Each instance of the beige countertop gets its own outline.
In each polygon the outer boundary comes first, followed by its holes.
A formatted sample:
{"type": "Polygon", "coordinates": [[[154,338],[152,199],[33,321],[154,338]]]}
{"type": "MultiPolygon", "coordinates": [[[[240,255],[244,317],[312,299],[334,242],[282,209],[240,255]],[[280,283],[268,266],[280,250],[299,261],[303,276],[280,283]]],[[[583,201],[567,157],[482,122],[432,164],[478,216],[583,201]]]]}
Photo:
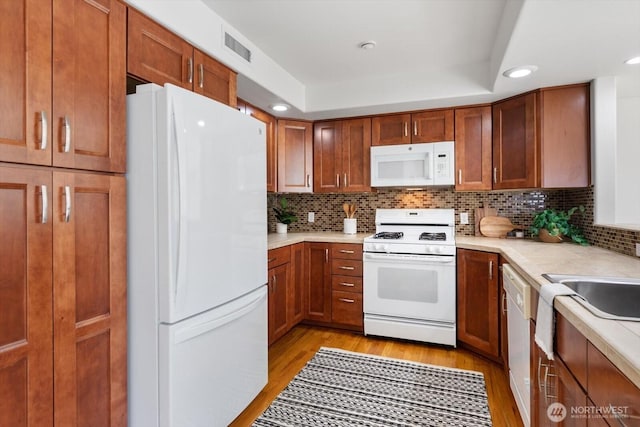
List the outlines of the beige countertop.
{"type": "MultiPolygon", "coordinates": [[[[456,247],[499,253],[533,286],[538,289],[549,282],[541,275],[545,273],[590,275],[640,278],[640,258],[627,256],[597,247],[585,247],[570,243],[550,244],[521,239],[503,239],[467,236],[456,236],[456,247]]],[[[636,386],[640,387],[640,322],[606,320],[596,317],[570,297],[562,296],[556,299],[555,307],[564,316],[624,373],[636,386]]],[[[268,248],[272,249],[305,241],[316,242],[359,243],[372,233],[359,233],[351,236],[338,232],[322,232],[302,233],[268,234],[268,248]]]]}

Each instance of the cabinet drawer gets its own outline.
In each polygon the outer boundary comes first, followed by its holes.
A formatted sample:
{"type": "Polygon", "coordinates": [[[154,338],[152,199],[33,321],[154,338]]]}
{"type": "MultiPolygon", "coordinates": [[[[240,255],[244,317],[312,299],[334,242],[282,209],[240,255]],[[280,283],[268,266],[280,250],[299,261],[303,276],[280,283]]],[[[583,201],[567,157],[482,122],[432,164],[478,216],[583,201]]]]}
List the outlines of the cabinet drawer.
{"type": "Polygon", "coordinates": [[[621,372],[592,344],[588,342],[588,394],[590,398],[597,407],[615,408],[617,413],[620,417],[621,424],[612,415],[607,420],[610,425],[617,425],[640,426],[640,390],[621,372]]]}
{"type": "Polygon", "coordinates": [[[362,260],[354,260],[332,259],[332,274],[337,275],[342,275],[362,277],[362,260]]]}
{"type": "Polygon", "coordinates": [[[343,259],[362,260],[362,245],[356,244],[343,244],[333,243],[331,249],[331,254],[333,259],[343,259]]]}
{"type": "Polygon", "coordinates": [[[362,295],[356,293],[350,292],[332,291],[332,322],[348,325],[359,326],[363,326],[363,310],[362,295]]]}
{"type": "Polygon", "coordinates": [[[362,294],[362,277],[349,276],[339,275],[332,275],[332,289],[335,291],[349,292],[358,293],[362,294]]]}
{"type": "Polygon", "coordinates": [[[270,269],[283,264],[290,262],[291,253],[290,252],[290,246],[285,246],[280,248],[274,249],[268,251],[268,268],[270,269]]]}

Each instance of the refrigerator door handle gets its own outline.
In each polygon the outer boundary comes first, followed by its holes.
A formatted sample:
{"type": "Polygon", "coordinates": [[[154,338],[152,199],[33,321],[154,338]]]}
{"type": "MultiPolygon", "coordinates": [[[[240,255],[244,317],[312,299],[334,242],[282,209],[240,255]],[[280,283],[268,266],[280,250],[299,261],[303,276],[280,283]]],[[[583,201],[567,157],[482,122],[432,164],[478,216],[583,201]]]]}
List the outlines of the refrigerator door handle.
{"type": "Polygon", "coordinates": [[[174,340],[174,344],[179,344],[211,331],[242,317],[251,312],[265,300],[265,291],[258,293],[258,294],[244,305],[235,310],[221,316],[176,332],[174,340]]]}
{"type": "Polygon", "coordinates": [[[186,266],[185,264],[188,256],[186,241],[187,229],[184,217],[185,213],[184,198],[185,190],[183,187],[186,181],[182,175],[183,168],[180,166],[184,160],[180,148],[184,146],[184,141],[182,141],[181,134],[178,129],[184,128],[183,124],[184,120],[180,113],[183,111],[175,106],[175,98],[172,103],[172,114],[173,140],[171,144],[173,149],[174,155],[172,167],[175,173],[173,175],[177,183],[175,184],[172,196],[172,205],[170,209],[177,209],[176,216],[177,226],[172,244],[177,245],[177,250],[174,250],[172,264],[175,270],[173,296],[173,306],[177,303],[179,291],[182,287],[183,277],[186,266]]]}

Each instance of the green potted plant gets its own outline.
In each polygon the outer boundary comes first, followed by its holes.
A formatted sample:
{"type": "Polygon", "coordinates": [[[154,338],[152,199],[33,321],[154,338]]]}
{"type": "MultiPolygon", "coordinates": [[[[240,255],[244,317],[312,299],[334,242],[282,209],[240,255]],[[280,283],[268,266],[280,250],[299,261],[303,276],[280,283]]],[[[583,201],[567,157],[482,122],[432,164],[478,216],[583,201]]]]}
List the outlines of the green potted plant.
{"type": "Polygon", "coordinates": [[[279,201],[278,206],[273,207],[273,208],[277,222],[276,227],[276,232],[282,234],[287,233],[287,225],[297,221],[298,219],[293,211],[289,205],[286,198],[282,197],[279,201]]]}
{"type": "Polygon", "coordinates": [[[568,211],[551,209],[546,209],[534,215],[532,226],[530,228],[532,235],[539,236],[540,240],[546,242],[562,242],[564,237],[569,238],[577,243],[585,246],[589,244],[579,228],[569,222],[570,218],[577,212],[584,213],[585,209],[584,206],[570,208],[568,211]]]}

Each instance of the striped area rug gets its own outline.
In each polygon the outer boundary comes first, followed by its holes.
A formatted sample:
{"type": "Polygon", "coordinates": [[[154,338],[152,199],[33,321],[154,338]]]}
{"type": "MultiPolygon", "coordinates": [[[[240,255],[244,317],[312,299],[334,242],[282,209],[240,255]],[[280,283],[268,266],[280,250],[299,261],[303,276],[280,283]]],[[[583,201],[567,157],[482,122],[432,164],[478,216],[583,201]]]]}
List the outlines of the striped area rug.
{"type": "Polygon", "coordinates": [[[478,372],[448,368],[322,347],[254,423],[254,427],[291,426],[301,427],[358,426],[366,427],[381,426],[492,426],[483,374],[478,372]]]}

